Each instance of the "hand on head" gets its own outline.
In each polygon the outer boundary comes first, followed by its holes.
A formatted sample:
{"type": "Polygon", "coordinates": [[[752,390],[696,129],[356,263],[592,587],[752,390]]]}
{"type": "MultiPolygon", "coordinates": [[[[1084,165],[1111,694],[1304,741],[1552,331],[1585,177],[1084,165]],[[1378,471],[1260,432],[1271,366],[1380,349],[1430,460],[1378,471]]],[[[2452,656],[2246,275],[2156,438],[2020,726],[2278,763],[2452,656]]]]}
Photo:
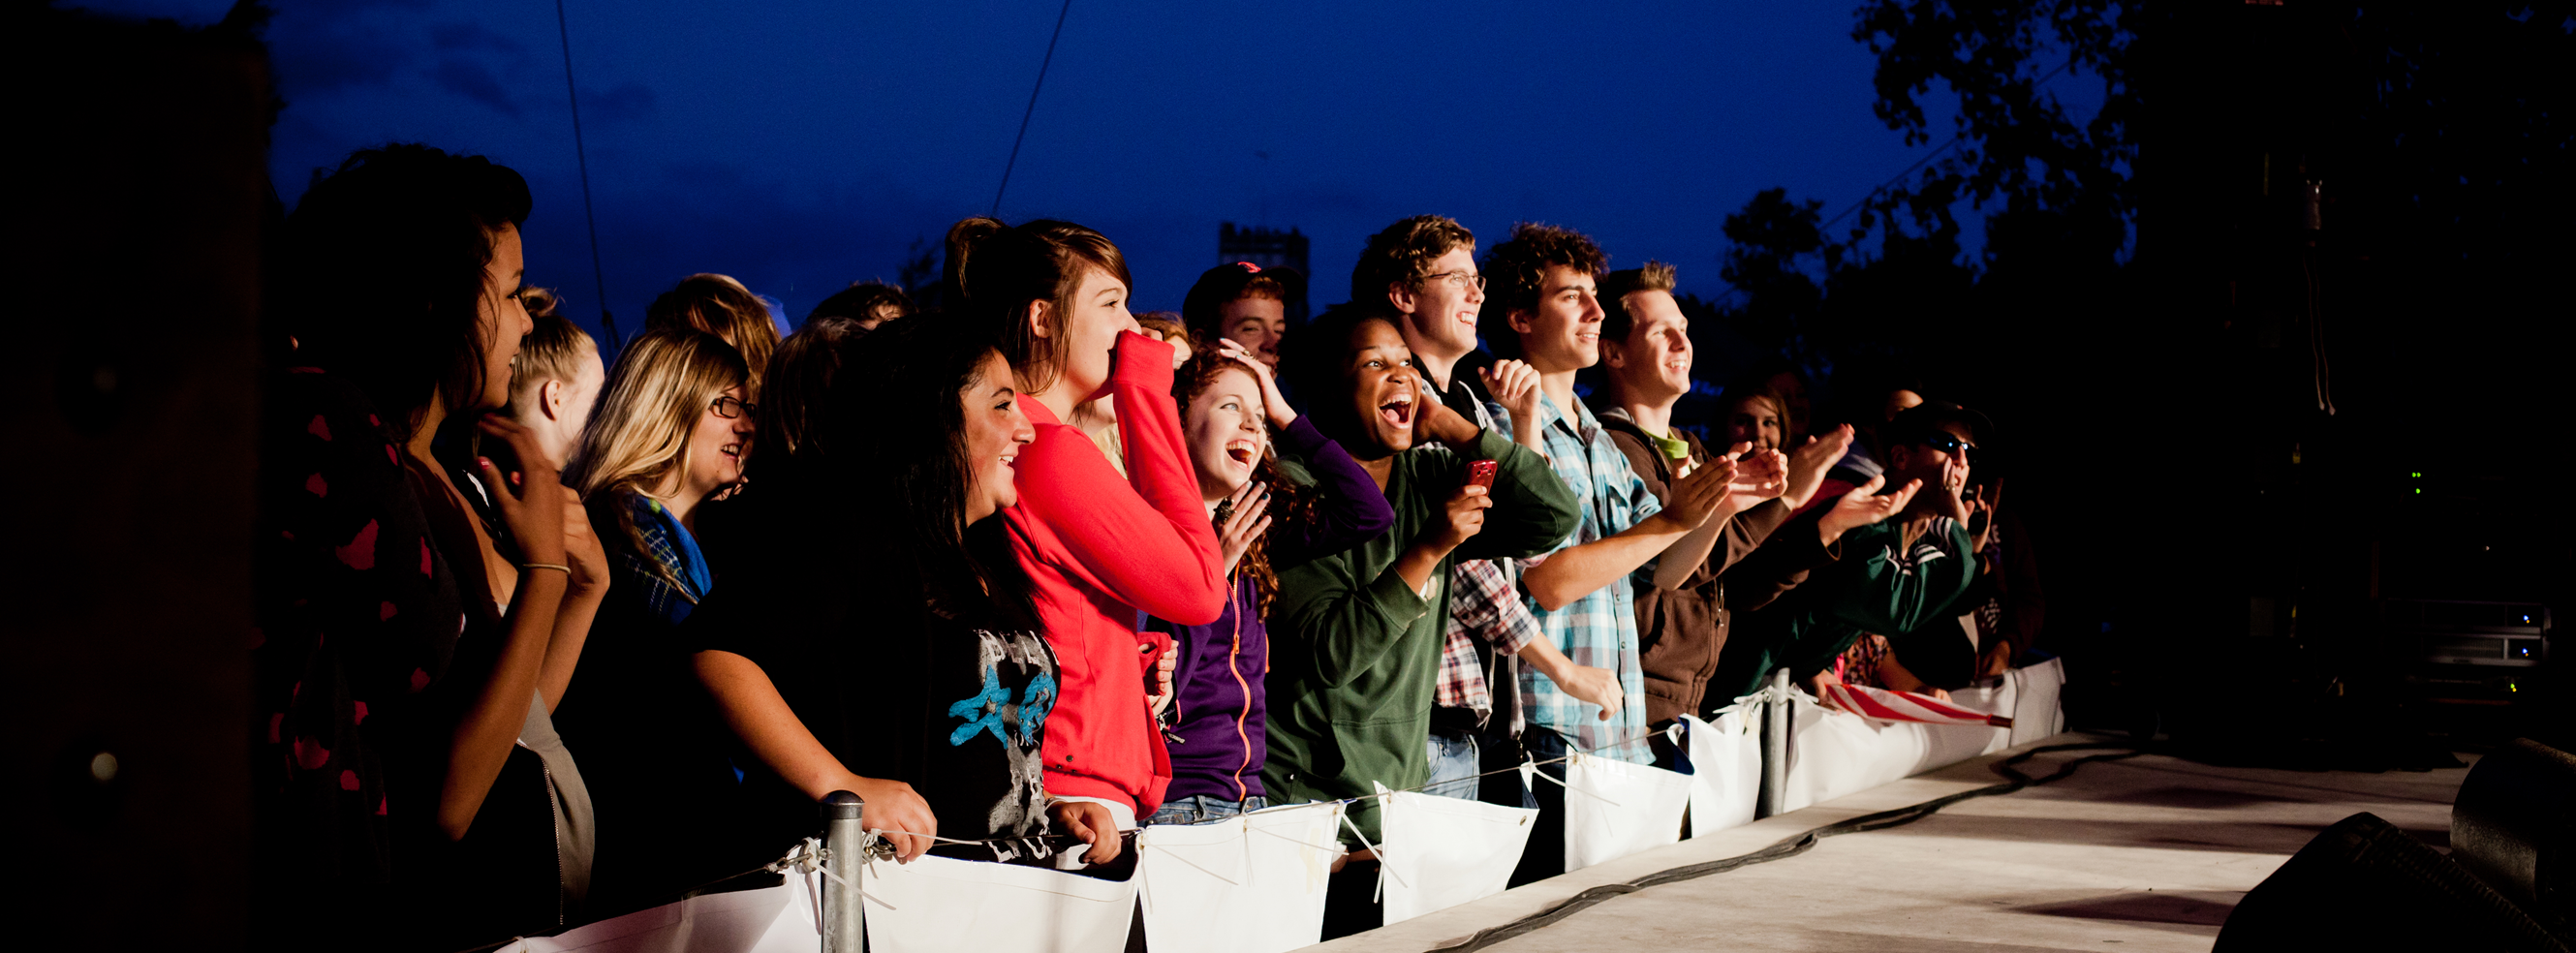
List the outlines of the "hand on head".
{"type": "Polygon", "coordinates": [[[1278,388],[1272,363],[1253,353],[1232,339],[1220,339],[1215,346],[1217,352],[1247,367],[1258,382],[1264,406],[1264,416],[1273,430],[1283,430],[1295,421],[1299,415],[1278,388]]]}

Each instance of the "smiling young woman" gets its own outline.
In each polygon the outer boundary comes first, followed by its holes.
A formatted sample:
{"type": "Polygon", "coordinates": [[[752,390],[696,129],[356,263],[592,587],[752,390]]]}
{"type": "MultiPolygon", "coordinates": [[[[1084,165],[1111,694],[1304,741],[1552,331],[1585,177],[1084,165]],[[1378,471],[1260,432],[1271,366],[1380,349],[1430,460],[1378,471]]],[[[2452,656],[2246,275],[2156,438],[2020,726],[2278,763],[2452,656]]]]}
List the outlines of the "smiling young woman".
{"type": "Polygon", "coordinates": [[[487,414],[508,404],[511,363],[531,325],[519,288],[525,268],[519,231],[532,203],[523,177],[484,158],[401,144],[361,151],[308,190],[280,232],[271,302],[294,347],[291,369],[269,382],[264,397],[256,594],[262,640],[256,651],[254,944],[278,949],[455,946],[563,925],[587,886],[588,841],[565,837],[563,809],[582,800],[571,764],[516,743],[550,738],[545,701],[568,677],[601,594],[597,550],[531,430],[487,414]],[[449,420],[466,421],[514,450],[521,468],[507,475],[485,462],[475,473],[498,516],[488,525],[429,446],[449,420]]]}
{"type": "Polygon", "coordinates": [[[895,321],[841,346],[844,359],[801,476],[768,517],[795,521],[796,531],[765,534],[781,543],[752,555],[757,564],[715,596],[686,626],[697,674],[746,750],[736,871],[813,831],[815,800],[841,789],[864,799],[868,827],[888,832],[903,861],[933,850],[931,837],[1004,843],[942,846],[939,853],[967,859],[1046,863],[1067,843],[1039,839],[1050,832],[1092,843],[1085,855],[1105,862],[1121,849],[1106,807],[1051,799],[1040,763],[1064,708],[1056,655],[1041,631],[1032,581],[1021,571],[999,514],[1019,503],[1015,468],[1034,435],[1013,371],[979,333],[937,314],[895,321]]]}
{"type": "Polygon", "coordinates": [[[1163,806],[1149,820],[1157,825],[1211,822],[1268,805],[1261,776],[1266,760],[1266,676],[1271,666],[1266,620],[1278,589],[1277,570],[1341,551],[1387,531],[1394,515],[1367,471],[1286,402],[1259,356],[1231,340],[1189,360],[1178,372],[1174,396],[1182,402],[1182,423],[1204,503],[1217,529],[1231,583],[1224,613],[1207,625],[1182,625],[1151,618],[1148,628],[1171,634],[1179,649],[1174,676],[1173,779],[1163,806]]]}
{"type": "Polygon", "coordinates": [[[1168,636],[1136,631],[1138,611],[1186,625],[1204,625],[1219,617],[1227,600],[1225,569],[1173,403],[1171,346],[1139,334],[1126,305],[1131,284],[1122,255],[1103,235],[1075,224],[1041,220],[1014,227],[982,217],[961,222],[949,233],[949,265],[966,307],[954,317],[986,336],[1009,363],[1028,399],[1021,401],[1037,435],[1016,461],[1018,501],[1003,512],[1015,554],[1036,588],[1038,612],[1062,667],[1063,695],[1044,752],[1050,794],[1093,799],[1112,809],[1125,828],[1160,805],[1171,774],[1167,751],[1151,716],[1170,696],[1151,673],[1171,658],[1168,636]],[[1071,420],[1076,405],[1105,395],[1114,398],[1127,471],[1124,478],[1071,420]]]}
{"type": "Polygon", "coordinates": [[[718,576],[694,534],[701,503],[739,481],[754,422],[748,370],[739,352],[711,333],[676,326],[651,330],[628,344],[598,401],[569,474],[606,542],[612,584],[580,671],[557,700],[556,722],[593,784],[617,795],[599,800],[594,909],[609,916],[654,903],[704,880],[710,852],[720,848],[709,825],[670,825],[673,817],[721,816],[735,784],[715,721],[702,701],[674,630],[713,589],[718,576]]]}

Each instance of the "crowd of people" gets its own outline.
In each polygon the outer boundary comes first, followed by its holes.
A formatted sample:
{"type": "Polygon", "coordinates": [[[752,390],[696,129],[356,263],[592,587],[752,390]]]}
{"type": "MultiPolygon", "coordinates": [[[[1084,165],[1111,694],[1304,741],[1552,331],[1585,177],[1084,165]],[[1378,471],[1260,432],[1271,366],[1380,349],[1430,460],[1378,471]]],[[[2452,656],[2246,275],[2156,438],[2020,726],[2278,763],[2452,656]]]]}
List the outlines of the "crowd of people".
{"type": "MultiPolygon", "coordinates": [[[[522,177],[483,158],[400,144],[360,152],[312,186],[286,221],[270,274],[276,366],[265,395],[257,572],[256,925],[270,944],[456,949],[632,912],[740,881],[816,829],[816,800],[849,790],[905,862],[928,853],[1125,878],[1139,826],[1208,823],[1274,805],[1359,798],[1384,787],[1542,809],[1515,883],[1560,873],[1562,786],[1523,781],[1575,752],[1691,772],[1671,726],[1749,695],[1781,667],[1814,690],[1833,680],[1936,693],[1999,672],[2032,647],[2041,608],[2029,540],[1972,465],[1996,430],[1979,412],[1890,385],[1848,423],[1819,426],[1802,377],[1786,369],[1731,383],[1702,435],[1673,418],[1694,385],[1692,339],[1669,264],[1618,270],[1585,234],[1527,223],[1490,248],[1441,215],[1406,217],[1366,240],[1345,302],[1292,326],[1287,275],[1238,262],[1207,270],[1172,312],[1135,315],[1127,261],[1107,236],[1070,222],[966,219],[949,231],[936,312],[875,281],[831,295],[784,338],[767,302],[729,276],[694,274],[654,301],[640,335],[602,346],[529,286],[519,231],[533,203],[522,177]]],[[[1354,800],[1342,882],[1373,879],[1374,802],[1354,800]]],[[[1330,932],[1375,925],[1364,888],[1333,894],[1330,932]]]]}

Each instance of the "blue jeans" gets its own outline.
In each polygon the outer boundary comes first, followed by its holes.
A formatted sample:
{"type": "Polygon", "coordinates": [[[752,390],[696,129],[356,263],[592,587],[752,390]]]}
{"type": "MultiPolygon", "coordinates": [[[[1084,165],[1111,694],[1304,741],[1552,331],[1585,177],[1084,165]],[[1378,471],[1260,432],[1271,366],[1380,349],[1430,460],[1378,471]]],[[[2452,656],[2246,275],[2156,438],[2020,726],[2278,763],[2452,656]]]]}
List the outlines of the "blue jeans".
{"type": "Polygon", "coordinates": [[[1433,729],[1427,739],[1430,772],[1429,785],[1423,789],[1424,793],[1467,800],[1478,800],[1481,768],[1475,737],[1470,734],[1433,729]]]}
{"type": "Polygon", "coordinates": [[[1202,795],[1167,801],[1145,822],[1149,825],[1188,825],[1215,822],[1268,807],[1265,797],[1254,796],[1238,802],[1202,795]]]}

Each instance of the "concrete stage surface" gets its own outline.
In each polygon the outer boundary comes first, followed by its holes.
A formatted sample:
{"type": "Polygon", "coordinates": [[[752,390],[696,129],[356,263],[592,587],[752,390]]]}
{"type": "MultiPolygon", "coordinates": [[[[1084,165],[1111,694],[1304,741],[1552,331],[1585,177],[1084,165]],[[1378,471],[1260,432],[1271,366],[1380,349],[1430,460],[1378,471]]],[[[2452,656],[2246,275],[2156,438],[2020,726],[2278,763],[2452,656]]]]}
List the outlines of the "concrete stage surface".
{"type": "MultiPolygon", "coordinates": [[[[2365,810],[2447,851],[2451,803],[2467,768],[2373,774],[2212,767],[2156,754],[2083,765],[2070,777],[2010,794],[1965,800],[1905,827],[1829,837],[1805,854],[1618,896],[1488,949],[1516,953],[1563,951],[1865,951],[1931,953],[1972,950],[2207,951],[2234,904],[2325,826],[2365,810]]],[[[1476,931],[1547,909],[1584,889],[1754,851],[1801,831],[2005,780],[1987,766],[2030,748],[2093,741],[2126,750],[2107,736],[2064,734],[1705,837],[1689,840],[1315,947],[1311,951],[1416,953],[1462,942],[1476,931]]],[[[2036,779],[2091,751],[2039,754],[2019,768],[2036,779]]]]}

